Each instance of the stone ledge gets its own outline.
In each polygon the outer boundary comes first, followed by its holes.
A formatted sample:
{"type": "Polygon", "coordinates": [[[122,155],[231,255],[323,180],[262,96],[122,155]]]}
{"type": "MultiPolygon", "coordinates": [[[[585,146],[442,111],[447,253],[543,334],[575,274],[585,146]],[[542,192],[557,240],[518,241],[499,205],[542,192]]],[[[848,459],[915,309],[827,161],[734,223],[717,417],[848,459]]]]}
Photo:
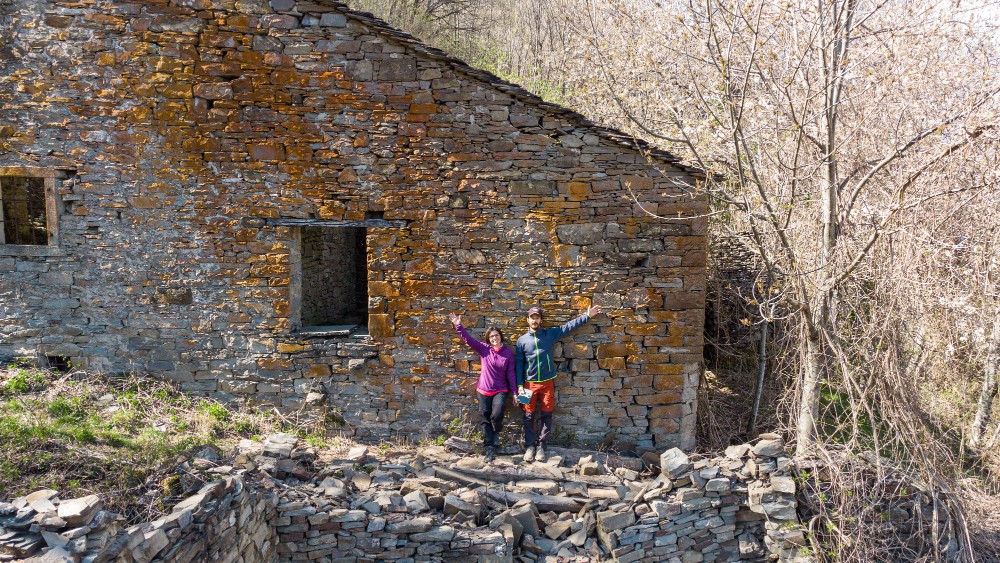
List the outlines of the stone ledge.
{"type": "Polygon", "coordinates": [[[305,338],[322,338],[345,337],[355,335],[358,330],[362,328],[361,325],[323,325],[319,326],[312,326],[304,327],[292,333],[298,336],[305,338]]]}
{"type": "Polygon", "coordinates": [[[66,251],[58,247],[43,245],[24,245],[0,244],[0,256],[40,257],[61,257],[67,255],[66,251]]]}

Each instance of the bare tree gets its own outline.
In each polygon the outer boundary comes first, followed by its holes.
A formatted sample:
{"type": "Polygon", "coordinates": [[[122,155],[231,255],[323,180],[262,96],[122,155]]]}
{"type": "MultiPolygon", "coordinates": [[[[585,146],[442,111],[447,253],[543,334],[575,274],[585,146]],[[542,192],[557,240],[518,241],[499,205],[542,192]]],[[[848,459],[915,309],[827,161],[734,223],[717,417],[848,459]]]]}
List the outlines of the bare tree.
{"type": "MultiPolygon", "coordinates": [[[[904,250],[911,279],[918,280],[922,291],[898,291],[909,325],[922,332],[919,342],[912,347],[925,349],[934,356],[930,362],[943,377],[934,394],[938,396],[953,395],[949,390],[968,388],[968,400],[959,399],[951,426],[968,427],[967,449],[980,458],[996,445],[988,433],[993,417],[993,404],[997,394],[1000,358],[1000,219],[995,214],[981,212],[1000,205],[996,188],[988,192],[949,198],[932,212],[910,222],[914,227],[907,238],[897,237],[897,247],[910,246],[904,250]]],[[[991,154],[985,167],[994,178],[982,182],[996,186],[997,156],[991,154]]],[[[905,278],[904,269],[892,273],[898,279],[905,278]]]]}
{"type": "Polygon", "coordinates": [[[370,12],[405,31],[439,47],[453,46],[462,42],[465,38],[484,32],[492,27],[493,23],[483,17],[486,4],[483,0],[354,0],[349,3],[353,8],[370,12]]]}
{"type": "Polygon", "coordinates": [[[568,32],[566,14],[555,0],[353,0],[349,3],[354,8],[370,11],[395,26],[479,68],[491,71],[502,78],[519,84],[549,101],[563,101],[577,48],[582,42],[568,32]]]}
{"type": "Polygon", "coordinates": [[[974,450],[979,448],[982,444],[982,440],[992,416],[992,408],[998,392],[998,370],[1000,370],[1000,315],[996,315],[992,326],[989,350],[986,359],[982,389],[980,393],[975,416],[971,429],[969,444],[974,450]]]}
{"type": "MultiPolygon", "coordinates": [[[[933,491],[948,468],[961,467],[963,445],[1000,469],[1000,426],[993,415],[1000,358],[1000,304],[997,281],[1000,270],[1000,229],[992,212],[1000,206],[997,120],[1000,113],[995,1],[893,0],[758,0],[738,3],[719,0],[505,0],[470,5],[469,21],[491,22],[491,26],[449,32],[456,54],[581,112],[598,122],[623,129],[677,153],[709,173],[709,188],[719,218],[714,227],[741,236],[756,252],[771,284],[759,301],[761,323],[773,322],[777,370],[795,384],[785,409],[798,454],[828,455],[824,445],[836,444],[857,452],[874,451],[877,466],[887,454],[933,491]]],[[[868,497],[846,495],[823,516],[845,543],[844,558],[882,558],[897,546],[892,539],[867,547],[853,515],[872,512],[868,497]]],[[[949,534],[970,551],[961,529],[942,532],[934,519],[924,553],[941,558],[940,543],[949,534]]],[[[866,469],[844,473],[844,493],[866,469]]],[[[961,522],[961,507],[951,507],[952,514],[961,522]]]]}
{"type": "Polygon", "coordinates": [[[992,39],[980,29],[981,11],[939,2],[866,2],[858,0],[734,3],[711,0],[665,6],[612,0],[603,4],[588,3],[578,30],[590,39],[595,73],[617,104],[620,122],[633,131],[689,155],[692,161],[721,178],[712,188],[720,203],[739,213],[737,221],[770,270],[780,272],[801,333],[801,376],[798,382],[796,418],[796,452],[805,455],[815,440],[821,384],[848,359],[838,356],[845,347],[838,334],[838,297],[907,208],[929,205],[937,195],[965,188],[957,185],[930,185],[928,175],[962,164],[966,151],[994,138],[998,89],[992,39]]]}

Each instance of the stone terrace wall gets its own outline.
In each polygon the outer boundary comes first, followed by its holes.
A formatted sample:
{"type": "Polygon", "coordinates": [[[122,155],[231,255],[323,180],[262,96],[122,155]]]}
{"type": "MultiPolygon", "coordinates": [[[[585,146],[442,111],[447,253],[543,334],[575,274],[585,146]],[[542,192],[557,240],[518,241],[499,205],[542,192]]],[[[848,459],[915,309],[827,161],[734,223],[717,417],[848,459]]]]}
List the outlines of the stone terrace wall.
{"type": "Polygon", "coordinates": [[[628,139],[589,125],[579,115],[551,106],[339,6],[283,0],[17,1],[0,4],[0,165],[66,170],[59,191],[60,246],[44,257],[12,256],[0,246],[0,356],[61,356],[92,369],[149,371],[178,382],[184,390],[227,398],[250,397],[288,409],[327,400],[361,436],[423,435],[470,411],[477,360],[454,334],[445,313],[459,309],[473,333],[497,322],[513,337],[524,330],[524,311],[542,305],[550,322],[565,322],[595,302],[609,311],[560,345],[559,425],[578,441],[595,442],[612,431],[640,446],[694,446],[695,397],[702,355],[707,200],[690,192],[691,174],[664,161],[653,167],[628,139]],[[313,339],[295,331],[296,220],[328,227],[372,217],[395,223],[368,223],[368,332],[313,339]],[[646,208],[664,215],[701,217],[665,222],[648,217],[630,199],[623,186],[630,185],[646,208]]]}
{"type": "Polygon", "coordinates": [[[185,563],[192,561],[235,562],[266,562],[275,560],[276,536],[274,529],[276,496],[247,485],[242,476],[236,475],[212,482],[174,507],[171,514],[161,519],[120,531],[115,515],[102,510],[102,503],[96,495],[60,502],[55,491],[45,490],[17,499],[11,504],[0,503],[0,561],[20,560],[44,554],[43,561],[100,563],[108,561],[123,563],[145,563],[152,561],[167,563],[185,563]]]}
{"type": "MultiPolygon", "coordinates": [[[[726,458],[692,461],[677,448],[663,454],[665,471],[658,479],[639,479],[634,470],[618,470],[620,480],[592,477],[588,486],[569,473],[564,481],[523,478],[514,485],[513,507],[485,521],[481,515],[497,509],[498,483],[492,493],[487,487],[457,482],[429,464],[445,464],[447,456],[427,459],[428,466],[416,471],[411,465],[384,465],[361,477],[316,479],[312,486],[283,489],[276,522],[279,556],[288,562],[329,558],[334,561],[390,560],[395,561],[591,561],[695,563],[717,561],[810,560],[799,555],[806,542],[796,513],[795,482],[787,475],[789,458],[751,454],[751,445],[733,447],[726,458]],[[345,503],[345,490],[360,486],[361,492],[345,503]],[[559,510],[545,504],[554,502],[570,507],[559,510]]],[[[762,452],[779,447],[780,440],[764,440],[756,448],[762,452]]],[[[462,475],[463,461],[452,468],[462,475]]]]}
{"type": "MultiPolygon", "coordinates": [[[[640,460],[591,455],[571,461],[572,450],[556,450],[550,462],[519,465],[504,459],[484,470],[477,458],[452,454],[437,445],[423,449],[419,456],[380,462],[363,447],[354,448],[342,459],[329,461],[317,472],[312,469],[314,454],[292,436],[278,434],[262,445],[249,442],[231,464],[211,471],[262,472],[251,479],[233,476],[211,483],[176,506],[168,517],[124,531],[107,547],[91,547],[91,561],[182,561],[195,560],[260,562],[267,561],[474,561],[478,562],[591,561],[698,563],[704,561],[809,561],[802,555],[805,539],[798,519],[792,468],[777,435],[764,435],[755,445],[745,444],[727,449],[725,458],[691,459],[677,448],[662,453],[656,478],[625,467],[640,460]],[[509,477],[510,483],[479,484],[499,473],[509,477]]],[[[16,524],[6,518],[0,502],[0,554],[19,545],[19,558],[55,551],[70,531],[51,528],[43,539],[27,530],[27,522],[43,528],[56,511],[20,498],[16,524]]],[[[63,561],[80,561],[71,554],[63,561]]],[[[115,539],[113,530],[102,537],[115,539]]]]}

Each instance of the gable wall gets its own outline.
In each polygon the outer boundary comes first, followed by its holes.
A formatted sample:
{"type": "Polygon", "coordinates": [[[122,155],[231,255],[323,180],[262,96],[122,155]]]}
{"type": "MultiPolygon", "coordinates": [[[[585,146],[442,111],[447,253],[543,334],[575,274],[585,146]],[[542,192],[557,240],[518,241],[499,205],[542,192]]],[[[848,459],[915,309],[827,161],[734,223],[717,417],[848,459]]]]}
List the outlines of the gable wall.
{"type": "Polygon", "coordinates": [[[252,397],[290,409],[325,398],[360,434],[379,436],[433,432],[472,406],[478,359],[456,337],[446,313],[461,310],[468,329],[478,335],[489,323],[502,325],[510,343],[525,330],[524,310],[540,303],[549,322],[565,322],[594,302],[610,311],[562,342],[557,431],[591,442],[613,431],[642,445],[693,445],[695,395],[701,362],[706,219],[656,220],[641,213],[622,187],[627,180],[648,208],[676,216],[704,214],[708,204],[678,186],[694,181],[679,169],[655,170],[641,154],[595,135],[594,131],[515,97],[372,30],[336,11],[299,14],[289,1],[272,1],[284,14],[259,1],[112,2],[19,0],[0,6],[4,43],[0,79],[0,166],[68,167],[76,173],[61,184],[60,255],[35,259],[0,255],[0,356],[67,356],[94,369],[154,371],[191,391],[252,397]],[[296,229],[267,223],[276,219],[360,220],[374,211],[407,227],[368,228],[370,335],[305,340],[290,330],[290,259],[296,229]]]}

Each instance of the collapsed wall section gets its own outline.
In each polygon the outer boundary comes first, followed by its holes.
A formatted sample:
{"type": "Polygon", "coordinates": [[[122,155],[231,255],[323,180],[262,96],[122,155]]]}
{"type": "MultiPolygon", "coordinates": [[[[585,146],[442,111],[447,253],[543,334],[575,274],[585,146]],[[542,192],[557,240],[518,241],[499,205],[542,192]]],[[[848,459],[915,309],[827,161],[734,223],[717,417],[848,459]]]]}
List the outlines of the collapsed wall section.
{"type": "Polygon", "coordinates": [[[242,475],[231,475],[207,484],[191,496],[174,506],[170,515],[121,530],[118,516],[103,509],[103,503],[97,495],[60,501],[56,490],[41,490],[8,503],[0,502],[0,561],[29,560],[72,562],[99,562],[115,561],[127,563],[210,561],[225,563],[275,561],[278,538],[274,528],[276,499],[274,495],[247,482],[242,475]]]}
{"type": "Polygon", "coordinates": [[[551,462],[519,465],[505,461],[478,472],[474,458],[456,456],[437,446],[425,448],[418,455],[380,461],[360,446],[316,469],[310,462],[315,454],[292,436],[278,434],[262,445],[252,444],[226,466],[211,470],[236,473],[208,484],[175,506],[168,516],[121,532],[105,527],[114,515],[97,517],[98,497],[59,502],[54,491],[41,491],[0,506],[0,532],[0,554],[17,550],[18,557],[65,554],[65,560],[162,562],[201,561],[468,561],[489,562],[541,560],[547,556],[598,561],[808,561],[804,530],[798,522],[793,469],[777,436],[765,436],[755,445],[732,446],[722,458],[692,459],[676,448],[662,453],[658,474],[643,473],[640,460],[559,449],[551,462]],[[55,518],[56,514],[74,518],[85,512],[93,525],[75,528],[55,518]],[[498,473],[509,477],[509,483],[488,481],[498,473]],[[558,471],[564,478],[538,478],[558,471]]]}

